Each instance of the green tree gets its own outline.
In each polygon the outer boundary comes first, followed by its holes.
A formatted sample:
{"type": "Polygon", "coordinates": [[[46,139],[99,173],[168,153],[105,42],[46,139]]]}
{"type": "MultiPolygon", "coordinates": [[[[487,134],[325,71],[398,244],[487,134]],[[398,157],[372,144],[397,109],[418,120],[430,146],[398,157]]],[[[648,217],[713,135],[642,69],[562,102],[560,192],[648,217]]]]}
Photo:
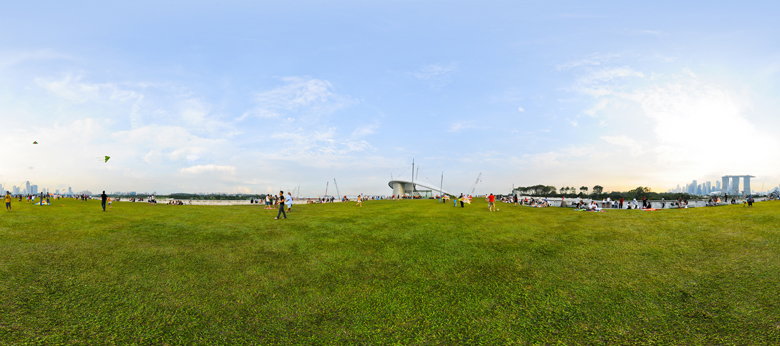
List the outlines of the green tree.
{"type": "Polygon", "coordinates": [[[603,187],[599,185],[597,185],[593,187],[593,193],[599,195],[603,192],[603,187]]]}
{"type": "Polygon", "coordinates": [[[580,193],[587,194],[588,190],[588,187],[584,186],[581,186],[579,190],[582,192],[580,193]]]}
{"type": "Polygon", "coordinates": [[[651,193],[651,189],[648,187],[644,187],[640,186],[632,190],[628,191],[628,194],[637,197],[641,197],[647,194],[651,193]]]}

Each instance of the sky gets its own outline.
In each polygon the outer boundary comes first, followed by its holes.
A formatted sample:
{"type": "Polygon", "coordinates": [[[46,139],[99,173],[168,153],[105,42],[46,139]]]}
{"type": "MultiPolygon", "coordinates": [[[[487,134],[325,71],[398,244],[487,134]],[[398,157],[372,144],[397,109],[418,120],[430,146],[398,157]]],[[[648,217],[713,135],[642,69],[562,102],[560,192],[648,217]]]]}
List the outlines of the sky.
{"type": "Polygon", "coordinates": [[[695,180],[716,182],[723,175],[752,174],[754,190],[780,185],[780,155],[777,132],[780,127],[780,39],[779,2],[673,1],[634,2],[618,1],[276,1],[216,1],[48,2],[26,1],[5,5],[0,13],[0,183],[5,188],[28,181],[45,188],[99,191],[263,193],[296,189],[303,196],[323,195],[337,180],[340,194],[391,194],[390,178],[410,180],[412,159],[419,168],[418,181],[439,185],[451,193],[508,193],[513,186],[603,186],[605,191],[626,191],[642,185],[660,192],[695,180]]]}

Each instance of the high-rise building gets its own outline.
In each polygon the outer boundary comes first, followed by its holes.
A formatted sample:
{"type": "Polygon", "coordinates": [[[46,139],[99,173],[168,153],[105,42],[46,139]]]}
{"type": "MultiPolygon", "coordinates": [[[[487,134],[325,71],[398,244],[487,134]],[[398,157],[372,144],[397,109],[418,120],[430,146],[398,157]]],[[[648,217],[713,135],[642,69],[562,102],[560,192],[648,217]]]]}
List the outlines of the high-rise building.
{"type": "Polygon", "coordinates": [[[705,192],[705,194],[709,194],[712,193],[712,186],[710,181],[708,181],[704,184],[706,185],[705,192]]]}
{"type": "Polygon", "coordinates": [[[16,196],[17,195],[21,194],[20,187],[14,186],[13,188],[13,192],[16,196]]]}
{"type": "Polygon", "coordinates": [[[28,181],[26,181],[25,186],[25,190],[24,194],[29,194],[27,195],[31,194],[30,186],[30,182],[28,181]]]}
{"type": "Polygon", "coordinates": [[[56,189],[55,192],[55,194],[59,195],[60,193],[59,189],[56,189]]]}
{"type": "Polygon", "coordinates": [[[38,194],[38,186],[36,185],[31,185],[30,188],[30,192],[27,194],[31,194],[34,195],[38,194]]]}
{"type": "Polygon", "coordinates": [[[721,183],[720,181],[716,181],[716,189],[720,191],[721,189],[721,183]]]}
{"type": "Polygon", "coordinates": [[[73,195],[73,193],[71,187],[68,187],[68,195],[73,195]]]}

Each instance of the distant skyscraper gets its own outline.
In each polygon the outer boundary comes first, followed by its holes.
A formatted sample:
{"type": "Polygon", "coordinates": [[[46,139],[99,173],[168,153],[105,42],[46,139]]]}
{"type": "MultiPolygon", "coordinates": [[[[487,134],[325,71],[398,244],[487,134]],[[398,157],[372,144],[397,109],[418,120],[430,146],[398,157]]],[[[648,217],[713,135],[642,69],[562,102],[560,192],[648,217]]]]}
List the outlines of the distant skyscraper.
{"type": "Polygon", "coordinates": [[[25,186],[25,192],[23,193],[27,194],[31,194],[30,186],[30,182],[28,181],[26,181],[25,186]]]}
{"type": "Polygon", "coordinates": [[[55,194],[59,195],[60,193],[59,189],[56,189],[55,192],[55,194]]]}
{"type": "Polygon", "coordinates": [[[721,183],[720,181],[716,181],[716,188],[717,190],[721,190],[721,183]]]}
{"type": "Polygon", "coordinates": [[[73,193],[71,187],[68,187],[68,195],[73,195],[73,193]]]}
{"type": "Polygon", "coordinates": [[[710,194],[712,191],[712,186],[710,181],[707,181],[705,185],[706,185],[705,192],[705,194],[710,194]]]}
{"type": "Polygon", "coordinates": [[[38,186],[36,185],[31,185],[30,188],[31,189],[29,193],[30,194],[34,194],[32,195],[38,194],[38,186]]]}

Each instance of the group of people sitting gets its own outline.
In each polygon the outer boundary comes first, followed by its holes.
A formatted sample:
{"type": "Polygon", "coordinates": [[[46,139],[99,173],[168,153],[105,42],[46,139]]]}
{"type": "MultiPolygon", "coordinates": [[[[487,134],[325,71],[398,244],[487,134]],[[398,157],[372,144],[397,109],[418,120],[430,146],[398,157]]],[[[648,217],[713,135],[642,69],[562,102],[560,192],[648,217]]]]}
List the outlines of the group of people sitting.
{"type": "Polygon", "coordinates": [[[179,200],[171,200],[166,204],[171,205],[185,205],[185,203],[183,201],[179,200]]]}
{"type": "Polygon", "coordinates": [[[548,200],[546,199],[541,199],[537,200],[532,198],[529,202],[526,198],[524,204],[526,204],[532,207],[542,208],[543,207],[549,207],[551,206],[548,200]]]}

